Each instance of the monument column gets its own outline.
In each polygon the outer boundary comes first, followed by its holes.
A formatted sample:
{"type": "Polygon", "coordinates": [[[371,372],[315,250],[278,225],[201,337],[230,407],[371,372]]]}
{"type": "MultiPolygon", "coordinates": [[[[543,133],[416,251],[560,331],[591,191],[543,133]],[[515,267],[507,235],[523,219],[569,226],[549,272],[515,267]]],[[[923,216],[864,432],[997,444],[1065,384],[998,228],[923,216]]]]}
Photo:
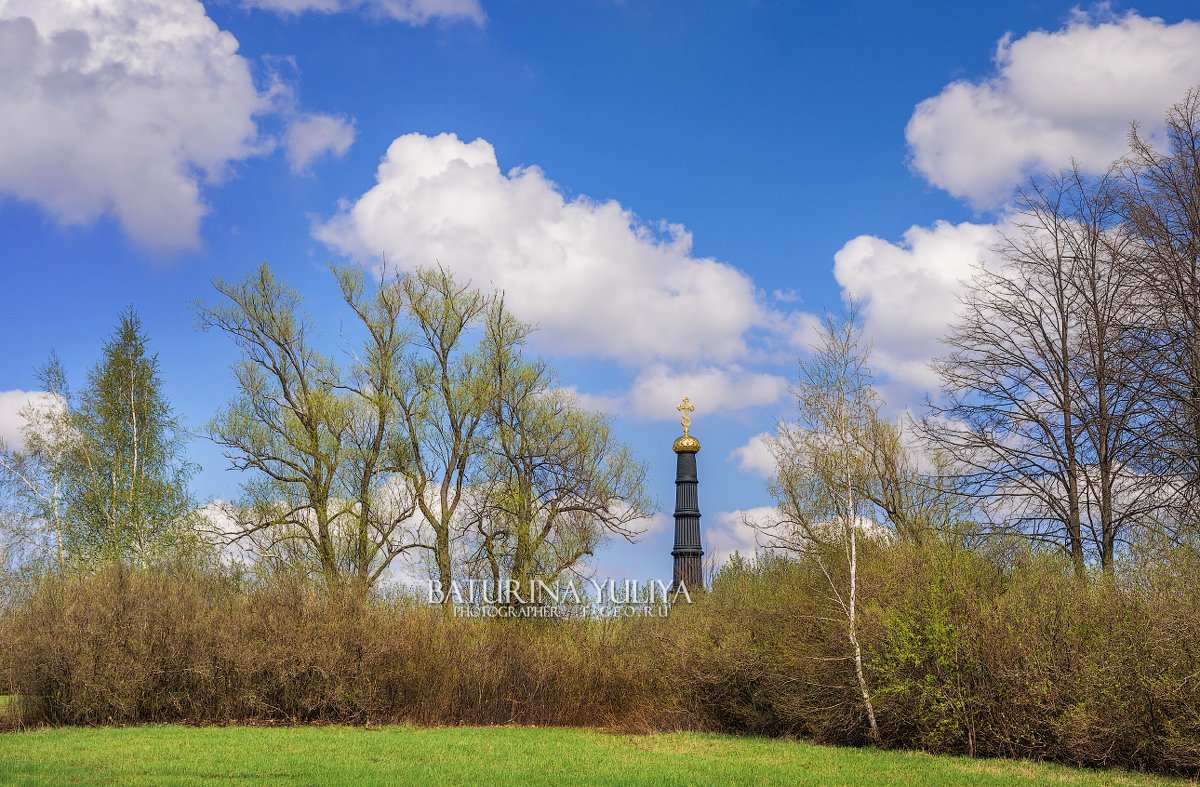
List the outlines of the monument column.
{"type": "Polygon", "coordinates": [[[700,449],[700,442],[689,434],[690,419],[689,415],[694,409],[686,396],[682,404],[677,407],[683,414],[681,422],[685,433],[674,441],[673,450],[677,456],[677,463],[674,547],[671,554],[674,560],[672,590],[677,589],[682,581],[689,593],[703,587],[702,563],[703,552],[700,535],[700,515],[697,492],[698,483],[696,455],[700,449]]]}

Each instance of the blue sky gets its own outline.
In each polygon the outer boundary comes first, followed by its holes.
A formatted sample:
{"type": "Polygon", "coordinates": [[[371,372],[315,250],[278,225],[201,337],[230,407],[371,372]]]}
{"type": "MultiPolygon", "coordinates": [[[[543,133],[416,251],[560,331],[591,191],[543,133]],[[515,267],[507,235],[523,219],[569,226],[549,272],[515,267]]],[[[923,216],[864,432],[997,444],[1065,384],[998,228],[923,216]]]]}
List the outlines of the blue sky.
{"type": "MultiPolygon", "coordinates": [[[[80,385],[120,311],[131,303],[144,318],[171,400],[192,427],[200,427],[230,396],[231,342],[194,331],[188,300],[210,297],[212,277],[238,278],[265,259],[305,294],[310,312],[333,338],[343,317],[326,266],[332,258],[410,267],[435,260],[481,283],[503,287],[517,312],[543,326],[534,342],[589,404],[613,412],[623,435],[651,465],[654,493],[670,515],[678,399],[695,401],[705,529],[714,551],[754,546],[736,513],[769,505],[760,436],[791,409],[786,391],[816,315],[848,294],[863,298],[885,395],[894,412],[917,404],[934,383],[925,365],[953,312],[958,283],[988,252],[1021,176],[1060,168],[1073,156],[1088,170],[1119,156],[1130,119],[1154,131],[1167,107],[1200,81],[1200,28],[1183,2],[1080,6],[1063,3],[864,3],[396,0],[0,0],[0,278],[4,351],[0,358],[0,437],[19,439],[17,409],[36,385],[32,370],[55,348],[80,385]]],[[[661,517],[639,545],[616,545],[597,557],[603,574],[642,577],[669,574],[670,520],[661,517]]],[[[234,498],[239,481],[211,445],[195,441],[198,497],[234,498]]]]}

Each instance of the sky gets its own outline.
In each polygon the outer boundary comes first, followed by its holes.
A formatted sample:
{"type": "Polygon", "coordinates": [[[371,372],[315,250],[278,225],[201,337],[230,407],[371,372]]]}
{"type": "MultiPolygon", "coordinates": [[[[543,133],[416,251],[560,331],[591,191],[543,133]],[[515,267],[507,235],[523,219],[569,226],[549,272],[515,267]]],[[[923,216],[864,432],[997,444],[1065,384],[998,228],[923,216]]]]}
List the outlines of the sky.
{"type": "MultiPolygon", "coordinates": [[[[669,578],[677,404],[686,395],[694,403],[704,541],[715,560],[756,545],[742,518],[769,515],[767,434],[795,411],[788,389],[822,312],[860,298],[880,386],[892,414],[915,408],[938,387],[929,367],[974,264],[987,264],[1021,180],[1077,162],[1085,171],[1101,170],[1122,153],[1131,120],[1156,139],[1166,109],[1200,81],[1200,12],[1188,2],[1081,5],[1053,2],[648,2],[608,0],[0,0],[0,438],[20,444],[20,406],[38,390],[34,371],[54,349],[79,389],[124,308],[136,308],[159,358],[165,393],[196,433],[231,396],[236,349],[226,337],[196,331],[191,300],[214,300],[213,278],[238,279],[265,261],[304,295],[306,308],[333,347],[346,317],[328,268],[330,260],[405,270],[437,262],[482,287],[502,289],[516,316],[539,324],[529,348],[551,361],[584,404],[611,413],[620,434],[650,466],[649,484],[660,509],[636,543],[614,542],[594,558],[599,576],[669,578]]],[[[203,469],[193,481],[198,499],[236,499],[240,480],[214,446],[197,436],[189,451],[203,469]]]]}

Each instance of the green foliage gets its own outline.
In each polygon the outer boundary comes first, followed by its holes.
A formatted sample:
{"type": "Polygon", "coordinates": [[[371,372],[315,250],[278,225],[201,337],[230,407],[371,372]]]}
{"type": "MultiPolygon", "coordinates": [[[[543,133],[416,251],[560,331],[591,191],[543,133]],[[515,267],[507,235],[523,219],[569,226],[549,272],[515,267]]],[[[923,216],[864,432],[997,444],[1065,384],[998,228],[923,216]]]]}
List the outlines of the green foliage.
{"type": "Polygon", "coordinates": [[[222,507],[233,531],[223,533],[268,562],[276,561],[334,584],[351,581],[367,588],[411,543],[403,524],[413,510],[412,501],[389,481],[407,462],[392,401],[396,358],[406,338],[395,326],[397,306],[393,301],[367,294],[361,275],[336,271],[345,298],[365,327],[362,350],[346,369],[316,347],[318,332],[297,291],[275,277],[266,263],[239,282],[214,281],[221,302],[194,305],[200,327],[225,332],[242,352],[234,371],[237,393],[207,426],[208,437],[222,447],[233,468],[245,473],[240,502],[222,507]]]}
{"type": "Polygon", "coordinates": [[[188,485],[195,467],[185,459],[186,433],[162,392],[157,355],[149,354],[148,343],[137,314],[131,309],[122,315],[113,335],[103,347],[101,359],[92,370],[70,419],[75,432],[71,467],[64,493],[66,508],[68,550],[82,560],[114,560],[145,564],[173,555],[194,551],[196,544],[194,523],[189,516],[194,507],[188,485]]]}
{"type": "Polygon", "coordinates": [[[215,281],[221,302],[195,305],[200,325],[227,333],[243,353],[235,371],[238,393],[208,426],[209,436],[224,449],[235,469],[247,471],[240,501],[222,508],[233,524],[228,535],[266,562],[276,562],[321,578],[328,584],[375,585],[399,555],[427,556],[433,574],[446,589],[459,571],[493,579],[551,578],[577,567],[609,533],[629,534],[624,526],[648,513],[642,481],[646,470],[614,436],[606,416],[581,409],[542,360],[526,358],[521,348],[532,327],[513,318],[499,296],[474,289],[443,269],[423,269],[370,282],[358,268],[333,268],[344,301],[357,318],[358,347],[342,362],[317,350],[319,328],[302,309],[301,296],[264,265],[240,282],[215,281]]]}
{"type": "MultiPolygon", "coordinates": [[[[1200,665],[1200,591],[1180,578],[1196,567],[1190,552],[1140,563],[1133,581],[1099,575],[1080,584],[1064,556],[1039,553],[1018,542],[1005,549],[966,551],[951,543],[878,545],[861,556],[860,578],[866,599],[861,630],[865,664],[884,746],[916,746],[929,751],[1056,760],[1089,766],[1118,765],[1195,775],[1200,769],[1200,691],[1194,677],[1200,665]]],[[[707,729],[803,735],[829,742],[863,742],[868,723],[855,711],[858,683],[840,645],[837,627],[820,615],[822,578],[806,560],[726,568],[703,603],[671,624],[690,628],[676,634],[694,646],[676,667],[689,675],[707,729]]]]}
{"type": "Polygon", "coordinates": [[[490,378],[480,427],[481,445],[477,470],[471,475],[472,492],[469,533],[475,546],[476,573],[485,575],[499,592],[503,580],[515,581],[518,596],[527,597],[531,581],[552,582],[565,572],[575,571],[611,535],[634,536],[631,524],[650,515],[652,507],[644,484],[647,466],[637,461],[629,447],[616,438],[608,415],[582,408],[574,394],[561,388],[555,371],[540,359],[528,359],[521,351],[525,327],[494,312],[486,322],[484,366],[490,378]]]}
{"type": "Polygon", "coordinates": [[[157,355],[151,353],[138,316],[131,308],[122,317],[77,398],[72,396],[63,367],[55,354],[37,373],[44,393],[21,409],[23,448],[13,450],[0,445],[0,526],[9,552],[6,561],[27,568],[41,566],[64,570],[72,566],[87,568],[102,560],[146,564],[182,556],[199,557],[202,551],[188,483],[196,467],[186,459],[187,434],[163,394],[157,355]]]}
{"type": "Polygon", "coordinates": [[[969,619],[979,611],[975,603],[996,596],[999,579],[994,567],[974,553],[953,549],[938,542],[925,549],[899,548],[880,592],[887,601],[878,605],[880,641],[871,663],[880,703],[891,711],[884,718],[889,733],[909,735],[924,749],[974,752],[975,717],[971,714],[977,709],[972,693],[981,667],[977,662],[969,619]],[[897,720],[907,727],[901,732],[888,726],[897,720]]]}

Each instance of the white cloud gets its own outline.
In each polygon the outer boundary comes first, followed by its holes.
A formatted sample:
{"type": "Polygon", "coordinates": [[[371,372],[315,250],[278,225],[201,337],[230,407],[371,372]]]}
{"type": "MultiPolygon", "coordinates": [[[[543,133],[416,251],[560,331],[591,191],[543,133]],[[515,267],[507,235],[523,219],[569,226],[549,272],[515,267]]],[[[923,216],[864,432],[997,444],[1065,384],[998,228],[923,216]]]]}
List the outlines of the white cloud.
{"type": "Polygon", "coordinates": [[[450,21],[470,21],[482,26],[486,17],[478,0],[242,0],[242,4],[248,7],[264,9],[286,15],[296,15],[307,12],[325,13],[362,12],[370,16],[395,20],[421,26],[434,19],[450,21]]]}
{"type": "Polygon", "coordinates": [[[873,236],[859,236],[846,243],[835,255],[834,274],[846,295],[864,300],[864,331],[873,343],[872,365],[890,378],[884,394],[894,408],[914,404],[921,394],[937,389],[937,379],[928,361],[941,354],[940,338],[946,334],[957,310],[961,282],[970,278],[976,265],[989,259],[999,237],[996,225],[938,222],[932,228],[915,226],[905,232],[901,243],[894,244],[873,236]]]}
{"type": "Polygon", "coordinates": [[[77,0],[0,0],[0,190],[37,204],[66,225],[88,224],[104,213],[113,215],[137,242],[164,251],[194,245],[204,208],[200,183],[220,181],[228,175],[231,164],[264,150],[253,115],[267,109],[268,99],[257,92],[246,61],[237,54],[238,42],[209,19],[200,0],[110,0],[100,3],[77,0]]]}
{"type": "Polygon", "coordinates": [[[1035,31],[1015,40],[1007,35],[997,44],[995,75],[979,82],[957,81],[918,105],[905,131],[914,167],[932,183],[983,208],[1001,204],[1027,173],[1059,170],[1074,157],[1085,170],[1100,171],[1124,152],[1129,121],[1138,120],[1151,132],[1161,127],[1164,112],[1200,80],[1200,22],[1186,21],[1174,24],[1133,14],[1115,18],[1102,7],[1096,15],[1076,12],[1066,27],[1053,32],[1035,31]]]}
{"type": "Polygon", "coordinates": [[[20,447],[22,443],[22,428],[24,424],[24,418],[20,415],[20,411],[37,392],[28,392],[21,390],[11,390],[7,391],[0,391],[0,440],[10,447],[20,447]]]}
{"type": "Polygon", "coordinates": [[[197,529],[201,536],[218,549],[219,560],[227,564],[238,563],[253,564],[258,560],[258,554],[250,544],[232,540],[240,531],[240,526],[231,509],[231,504],[219,499],[213,499],[196,510],[198,516],[197,529]]]}
{"type": "Polygon", "coordinates": [[[743,471],[756,473],[764,478],[768,478],[776,474],[777,467],[775,458],[771,450],[770,441],[774,438],[770,433],[764,432],[754,436],[744,445],[733,450],[730,455],[731,460],[736,458],[739,468],[743,471]]]}
{"type": "MultiPolygon", "coordinates": [[[[375,259],[385,255],[389,263],[406,269],[438,262],[482,285],[504,289],[509,306],[519,317],[539,322],[538,345],[551,351],[608,357],[639,363],[678,359],[726,364],[747,354],[746,333],[757,328],[775,332],[788,322],[762,304],[751,279],[731,265],[691,255],[691,235],[682,226],[662,224],[656,231],[614,201],[598,202],[583,197],[567,200],[537,167],[501,171],[493,147],[481,138],[467,144],[451,133],[432,137],[412,133],[394,140],[377,172],[377,184],[330,221],[314,229],[315,237],[351,256],[375,259]]],[[[753,397],[764,398],[763,380],[751,377],[753,397]]]]}
{"type": "Polygon", "coordinates": [[[705,560],[719,566],[727,562],[735,551],[744,557],[753,558],[765,543],[757,530],[750,523],[769,523],[775,521],[777,513],[774,507],[757,507],[750,509],[716,513],[711,524],[704,528],[705,549],[706,553],[705,560]]]}
{"type": "Polygon", "coordinates": [[[52,394],[44,391],[0,390],[0,439],[10,448],[24,448],[23,429],[27,423],[22,411],[28,406],[33,406],[44,413],[49,409],[61,407],[61,400],[52,394]]]}
{"type": "MultiPolygon", "coordinates": [[[[980,206],[993,207],[1005,201],[1026,174],[1060,169],[1074,157],[1085,170],[1102,170],[1124,152],[1129,120],[1138,119],[1152,135],[1158,130],[1167,107],[1180,99],[1200,78],[1200,22],[1172,24],[1131,14],[1114,18],[1103,9],[1097,14],[1076,13],[1063,29],[1052,32],[1037,31],[1014,40],[1006,36],[998,45],[995,76],[980,82],[955,82],[917,107],[906,131],[915,167],[933,183],[980,206]]],[[[874,366],[888,376],[885,397],[896,410],[917,404],[922,395],[937,390],[937,380],[928,362],[943,352],[939,339],[947,333],[954,318],[962,285],[979,262],[990,263],[1009,217],[1002,215],[997,224],[936,222],[932,227],[911,226],[898,244],[864,235],[847,242],[835,256],[834,274],[845,294],[865,300],[864,327],[874,346],[874,366]]]]}
{"type": "Polygon", "coordinates": [[[639,539],[654,535],[673,531],[674,521],[673,517],[663,513],[658,512],[645,519],[636,520],[629,525],[630,528],[642,531],[639,539]]]}
{"type": "Polygon", "coordinates": [[[643,418],[672,420],[680,417],[676,407],[685,394],[695,408],[692,418],[711,413],[734,411],[773,403],[779,399],[787,385],[787,380],[776,375],[747,371],[735,364],[722,368],[706,366],[680,372],[665,364],[652,364],[640,373],[627,393],[615,395],[578,394],[580,401],[584,406],[618,414],[633,413],[643,418]]]}
{"type": "Polygon", "coordinates": [[[283,140],[286,157],[293,173],[307,172],[312,162],[321,155],[330,154],[340,157],[346,153],[354,142],[357,133],[353,120],[318,113],[306,113],[298,116],[290,123],[283,140]]]}

